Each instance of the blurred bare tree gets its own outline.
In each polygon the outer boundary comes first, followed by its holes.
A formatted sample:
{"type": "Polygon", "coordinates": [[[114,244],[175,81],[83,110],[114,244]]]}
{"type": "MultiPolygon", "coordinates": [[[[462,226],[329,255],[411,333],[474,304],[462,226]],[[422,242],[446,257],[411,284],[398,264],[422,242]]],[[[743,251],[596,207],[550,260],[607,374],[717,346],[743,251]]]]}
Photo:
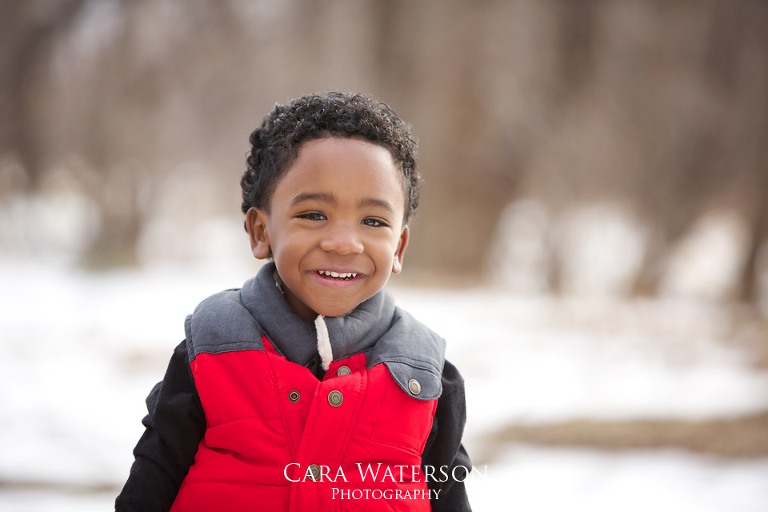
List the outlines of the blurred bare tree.
{"type": "Polygon", "coordinates": [[[515,197],[536,197],[555,209],[610,196],[628,203],[657,233],[635,290],[653,294],[661,258],[700,213],[716,206],[738,209],[751,222],[751,243],[740,296],[753,299],[757,254],[768,233],[768,4],[763,0],[617,0],[423,0],[419,2],[372,0],[5,0],[0,7],[0,112],[0,158],[16,160],[27,171],[23,193],[35,193],[54,170],[64,168],[101,210],[102,229],[88,255],[91,264],[131,263],[158,181],[185,161],[201,162],[217,174],[221,189],[209,191],[226,210],[236,211],[237,184],[249,134],[273,103],[312,91],[365,90],[389,102],[413,127],[420,139],[426,186],[408,266],[454,276],[479,276],[500,210],[515,197]]]}
{"type": "Polygon", "coordinates": [[[39,84],[44,78],[47,63],[56,40],[69,30],[86,0],[74,0],[57,2],[47,7],[23,0],[5,0],[0,7],[0,71],[2,78],[0,82],[0,111],[3,121],[0,127],[0,154],[9,152],[14,154],[26,171],[28,180],[25,186],[32,190],[37,186],[44,169],[40,149],[44,144],[36,122],[34,104],[39,93],[39,84]]]}

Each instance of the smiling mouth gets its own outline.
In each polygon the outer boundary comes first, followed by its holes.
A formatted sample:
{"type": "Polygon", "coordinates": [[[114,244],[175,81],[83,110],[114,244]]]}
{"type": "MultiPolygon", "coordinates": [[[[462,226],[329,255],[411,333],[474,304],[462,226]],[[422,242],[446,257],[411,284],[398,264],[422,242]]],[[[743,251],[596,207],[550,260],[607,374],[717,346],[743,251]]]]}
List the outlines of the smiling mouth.
{"type": "Polygon", "coordinates": [[[342,280],[349,280],[353,279],[358,276],[358,273],[353,273],[349,272],[345,273],[341,273],[332,271],[320,270],[316,272],[321,276],[328,278],[342,280]]]}

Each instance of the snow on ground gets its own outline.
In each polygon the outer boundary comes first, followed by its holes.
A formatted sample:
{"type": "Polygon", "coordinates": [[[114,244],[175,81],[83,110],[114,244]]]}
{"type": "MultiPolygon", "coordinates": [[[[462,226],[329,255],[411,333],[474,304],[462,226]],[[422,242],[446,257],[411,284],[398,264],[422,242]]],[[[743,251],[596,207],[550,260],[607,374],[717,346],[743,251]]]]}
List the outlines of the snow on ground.
{"type": "Polygon", "coordinates": [[[503,457],[483,474],[478,472],[466,482],[474,511],[492,511],[647,512],[652,511],[739,512],[765,512],[768,499],[768,460],[728,462],[673,451],[635,452],[608,454],[585,450],[542,449],[525,446],[517,446],[505,450],[503,457]]]}
{"type": "MultiPolygon", "coordinates": [[[[21,511],[110,509],[115,493],[97,490],[122,485],[132,461],[131,450],[140,435],[145,396],[161,375],[174,346],[183,338],[183,319],[202,298],[224,288],[241,285],[249,270],[183,267],[100,274],[79,273],[49,264],[7,262],[0,265],[0,451],[0,482],[24,484],[0,486],[0,511],[21,511]]],[[[515,297],[493,290],[438,291],[405,288],[393,286],[397,301],[449,340],[448,358],[460,368],[467,382],[469,447],[508,421],[533,423],[574,418],[710,418],[768,409],[768,373],[753,368],[746,354],[721,340],[727,320],[718,308],[677,302],[622,304],[515,297]]],[[[764,510],[768,499],[768,460],[723,460],[670,451],[617,453],[510,446],[478,477],[468,484],[475,510],[666,510],[743,511],[764,510]]]]}

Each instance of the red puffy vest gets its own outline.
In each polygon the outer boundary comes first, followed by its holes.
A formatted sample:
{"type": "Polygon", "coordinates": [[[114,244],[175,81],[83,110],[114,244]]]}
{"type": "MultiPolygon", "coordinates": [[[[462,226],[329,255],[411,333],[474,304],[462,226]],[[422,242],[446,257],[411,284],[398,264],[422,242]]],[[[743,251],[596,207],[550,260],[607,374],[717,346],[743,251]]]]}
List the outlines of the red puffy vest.
{"type": "MultiPolygon", "coordinates": [[[[425,475],[421,471],[421,455],[431,427],[438,400],[420,400],[408,395],[395,381],[384,362],[367,369],[365,354],[361,353],[332,363],[321,382],[306,368],[284,359],[263,336],[259,347],[229,351],[224,348],[197,354],[191,363],[194,379],[206,415],[207,429],[190,470],[180,489],[171,511],[274,511],[431,510],[425,475]]],[[[408,388],[418,395],[420,382],[412,380],[408,388]]]]}

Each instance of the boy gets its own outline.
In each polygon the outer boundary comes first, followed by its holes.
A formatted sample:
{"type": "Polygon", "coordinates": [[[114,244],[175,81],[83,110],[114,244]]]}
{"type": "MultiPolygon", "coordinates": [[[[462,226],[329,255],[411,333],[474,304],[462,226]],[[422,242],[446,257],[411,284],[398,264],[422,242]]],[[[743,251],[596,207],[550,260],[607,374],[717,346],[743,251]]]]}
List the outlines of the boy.
{"type": "Polygon", "coordinates": [[[307,96],[275,107],[250,138],[252,147],[241,183],[246,227],[255,258],[271,260],[242,289],[225,291],[203,301],[185,323],[186,338],[174,352],[166,374],[147,399],[146,431],[133,452],[136,458],[128,480],[116,503],[116,510],[230,511],[249,510],[470,510],[463,482],[471,465],[461,442],[465,418],[463,381],[455,368],[444,360],[444,341],[397,306],[383,288],[391,273],[400,272],[409,237],[409,221],[418,202],[419,177],[414,166],[416,144],[407,127],[387,106],[362,95],[307,96]]]}

